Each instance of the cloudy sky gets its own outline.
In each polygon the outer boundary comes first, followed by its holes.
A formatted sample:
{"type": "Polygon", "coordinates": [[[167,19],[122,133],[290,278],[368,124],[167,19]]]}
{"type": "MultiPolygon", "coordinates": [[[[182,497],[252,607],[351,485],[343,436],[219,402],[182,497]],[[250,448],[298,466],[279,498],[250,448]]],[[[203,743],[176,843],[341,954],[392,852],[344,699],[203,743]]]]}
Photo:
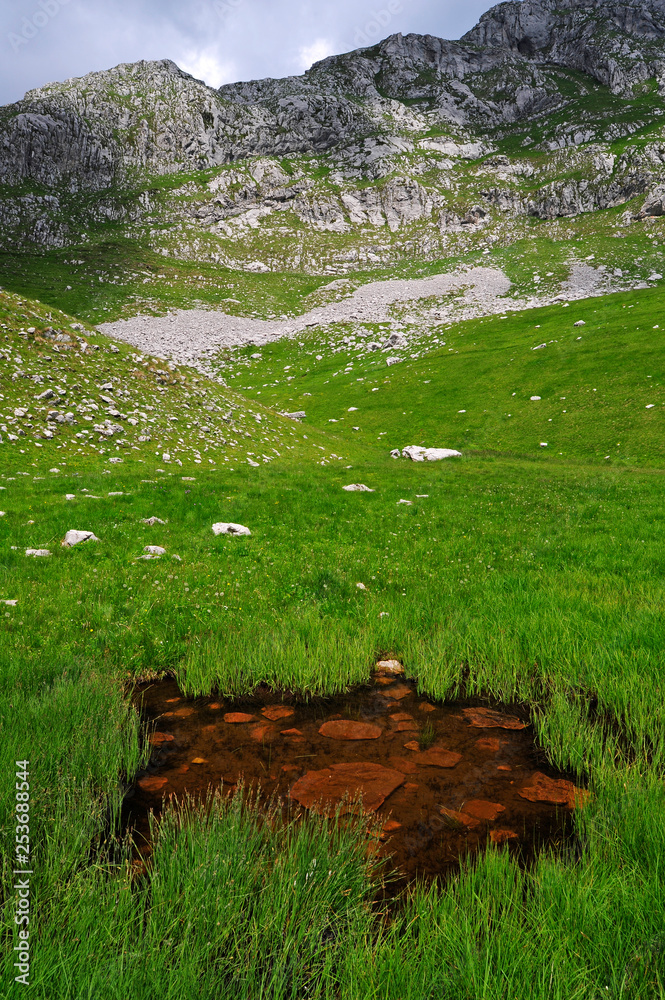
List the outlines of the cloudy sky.
{"type": "Polygon", "coordinates": [[[214,87],[232,81],[300,73],[325,55],[357,49],[395,32],[422,32],[455,39],[472,27],[481,13],[494,5],[486,0],[338,0],[104,0],[10,0],[0,6],[0,105],[13,102],[31,88],[140,59],[171,58],[181,67],[214,87]]]}

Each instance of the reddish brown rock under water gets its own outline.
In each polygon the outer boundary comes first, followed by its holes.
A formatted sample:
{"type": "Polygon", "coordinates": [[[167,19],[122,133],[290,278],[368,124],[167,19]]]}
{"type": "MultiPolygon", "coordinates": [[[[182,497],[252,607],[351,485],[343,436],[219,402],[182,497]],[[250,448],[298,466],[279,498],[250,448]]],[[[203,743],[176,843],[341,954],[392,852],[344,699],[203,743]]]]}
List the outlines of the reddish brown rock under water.
{"type": "MultiPolygon", "coordinates": [[[[351,799],[361,792],[364,812],[372,812],[379,808],[390,794],[404,782],[404,774],[370,762],[336,764],[319,771],[309,771],[292,786],[289,796],[307,808],[320,810],[330,815],[334,814],[336,806],[347,796],[351,799]]],[[[350,810],[350,804],[342,808],[342,815],[350,810]]]]}
{"type": "Polygon", "coordinates": [[[499,751],[501,746],[501,741],[497,738],[490,737],[486,738],[483,738],[476,741],[476,745],[480,750],[494,753],[499,751]]]}
{"type": "Polygon", "coordinates": [[[233,712],[231,713],[226,713],[223,717],[224,722],[230,724],[239,724],[257,720],[255,716],[250,714],[238,712],[233,712]]]}
{"type": "Polygon", "coordinates": [[[532,802],[544,802],[561,805],[566,805],[570,808],[580,807],[591,797],[589,792],[578,788],[570,781],[563,779],[553,779],[540,772],[536,772],[532,777],[528,785],[519,790],[520,797],[532,802]]]}
{"type": "Polygon", "coordinates": [[[138,782],[139,787],[145,791],[152,792],[156,792],[163,788],[168,783],[168,779],[165,777],[151,776],[147,776],[140,779],[138,782]]]}
{"type": "Polygon", "coordinates": [[[283,705],[275,705],[271,706],[267,706],[262,709],[262,715],[270,721],[275,721],[289,717],[295,714],[294,709],[283,705]]]}
{"type": "Polygon", "coordinates": [[[510,840],[514,840],[519,839],[518,835],[515,831],[508,829],[494,829],[490,831],[490,839],[493,844],[502,844],[510,840]]]}
{"type": "Polygon", "coordinates": [[[455,824],[468,827],[472,829],[479,826],[480,821],[474,817],[466,813],[454,810],[441,806],[440,809],[440,813],[455,824]]]}
{"type": "Polygon", "coordinates": [[[461,754],[446,750],[442,748],[433,747],[428,750],[418,754],[414,759],[417,764],[442,768],[452,768],[456,766],[462,758],[461,754]]]}
{"type": "Polygon", "coordinates": [[[506,715],[484,707],[470,708],[463,709],[462,713],[468,720],[471,726],[482,728],[493,728],[497,727],[512,730],[520,730],[526,728],[525,724],[515,717],[506,715]]]}
{"type": "Polygon", "coordinates": [[[478,799],[465,802],[463,808],[465,813],[479,820],[494,821],[506,809],[503,805],[485,800],[478,799]]]}
{"type": "Polygon", "coordinates": [[[331,739],[342,740],[365,740],[378,739],[382,733],[382,729],[375,725],[349,720],[342,719],[326,722],[318,730],[320,734],[331,739]]]}

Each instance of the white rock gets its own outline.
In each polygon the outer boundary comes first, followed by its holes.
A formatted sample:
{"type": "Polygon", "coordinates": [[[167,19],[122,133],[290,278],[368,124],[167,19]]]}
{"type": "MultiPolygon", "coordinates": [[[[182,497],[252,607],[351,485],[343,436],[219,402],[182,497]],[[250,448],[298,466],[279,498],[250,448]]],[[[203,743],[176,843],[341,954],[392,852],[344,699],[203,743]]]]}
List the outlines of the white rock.
{"type": "Polygon", "coordinates": [[[144,553],[148,553],[157,556],[166,555],[166,549],[160,546],[150,545],[144,546],[144,553]]]}
{"type": "Polygon", "coordinates": [[[255,467],[259,467],[259,463],[256,462],[249,458],[247,458],[247,463],[251,466],[255,467]]]}
{"type": "Polygon", "coordinates": [[[125,494],[121,491],[117,491],[119,492],[109,492],[108,495],[110,497],[121,496],[125,494]]]}
{"type": "Polygon", "coordinates": [[[0,602],[8,606],[15,607],[18,603],[19,602],[15,599],[7,599],[9,600],[4,600],[0,602]]]}
{"type": "Polygon", "coordinates": [[[387,660],[381,660],[377,662],[376,666],[383,674],[404,675],[404,667],[399,661],[392,659],[387,660]]]}
{"type": "Polygon", "coordinates": [[[532,401],[540,401],[542,397],[538,396],[531,396],[530,399],[532,401]]]}
{"type": "Polygon", "coordinates": [[[59,473],[60,471],[59,469],[55,468],[51,468],[49,471],[49,472],[54,473],[59,473]]]}
{"type": "Polygon", "coordinates": [[[25,556],[43,557],[50,556],[51,552],[46,549],[35,549],[29,548],[25,550],[25,556]]]}
{"type": "Polygon", "coordinates": [[[355,412],[359,409],[356,407],[349,407],[347,412],[355,412]]]}
{"type": "Polygon", "coordinates": [[[99,541],[92,531],[85,531],[70,529],[66,534],[61,544],[64,547],[71,547],[82,542],[91,541],[99,541]]]}
{"type": "Polygon", "coordinates": [[[66,494],[65,497],[66,500],[71,500],[75,499],[75,495],[73,494],[66,494]]]}
{"type": "Polygon", "coordinates": [[[108,461],[113,464],[121,464],[123,463],[123,459],[119,457],[112,457],[108,459],[108,461]]]}
{"type": "Polygon", "coordinates": [[[544,442],[540,442],[540,446],[541,448],[548,447],[548,443],[544,442]]]}
{"type": "Polygon", "coordinates": [[[282,415],[292,420],[301,421],[306,418],[306,411],[296,411],[294,412],[286,412],[282,413],[282,415]]]}
{"type": "Polygon", "coordinates": [[[342,487],[345,491],[352,492],[350,491],[365,492],[375,492],[375,490],[370,488],[363,484],[352,484],[342,487]]]}
{"type": "Polygon", "coordinates": [[[395,357],[391,357],[386,359],[386,365],[391,366],[395,364],[400,362],[402,359],[395,357]]]}
{"type": "Polygon", "coordinates": [[[399,449],[395,449],[391,450],[390,454],[393,459],[398,459],[401,457],[401,453],[399,449]]]}
{"type": "Polygon", "coordinates": [[[547,344],[546,343],[542,343],[532,348],[533,351],[541,349],[546,348],[547,344]]]}
{"type": "Polygon", "coordinates": [[[648,280],[650,281],[661,280],[663,276],[659,273],[658,272],[654,272],[649,276],[648,280]]]}
{"type": "Polygon", "coordinates": [[[247,536],[251,535],[251,531],[247,527],[234,523],[220,522],[212,525],[212,530],[215,535],[225,534],[229,535],[238,536],[243,535],[247,536]]]}
{"type": "Polygon", "coordinates": [[[397,504],[412,505],[413,505],[413,502],[403,499],[397,500],[397,504]]]}
{"type": "Polygon", "coordinates": [[[431,448],[429,449],[419,446],[409,446],[406,448],[402,449],[402,455],[410,458],[411,460],[419,462],[428,461],[436,461],[446,459],[452,457],[462,457],[460,452],[452,449],[431,448]]]}
{"type": "Polygon", "coordinates": [[[167,523],[167,522],[155,516],[149,517],[151,518],[142,519],[142,523],[152,526],[157,523],[163,525],[167,523]]]}
{"type": "MultiPolygon", "coordinates": [[[[367,589],[365,585],[361,582],[358,582],[356,585],[357,589],[364,590],[366,590],[367,589]]],[[[4,603],[9,603],[7,602],[6,602],[4,603]]]]}
{"type": "Polygon", "coordinates": [[[646,407],[647,409],[654,408],[655,404],[647,404],[646,407]]]}
{"type": "Polygon", "coordinates": [[[574,323],[574,327],[581,327],[586,325],[586,323],[584,320],[580,320],[574,323]]]}

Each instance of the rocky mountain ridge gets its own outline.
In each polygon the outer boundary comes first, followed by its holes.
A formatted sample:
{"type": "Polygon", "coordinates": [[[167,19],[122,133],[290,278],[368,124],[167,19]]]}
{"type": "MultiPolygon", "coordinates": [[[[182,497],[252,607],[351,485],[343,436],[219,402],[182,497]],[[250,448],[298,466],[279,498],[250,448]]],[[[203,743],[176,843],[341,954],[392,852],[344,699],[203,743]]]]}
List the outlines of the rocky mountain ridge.
{"type": "Polygon", "coordinates": [[[322,232],[345,233],[421,226],[420,254],[441,252],[440,234],[461,233],[529,216],[546,220],[616,207],[638,197],[658,211],[665,181],[665,142],[659,118],[665,113],[665,0],[637,0],[627,3],[574,0],[562,10],[555,0],[508,0],[484,14],[476,27],[456,43],[425,35],[393,35],[374,46],[322,60],[300,77],[239,83],[213,90],[166,60],[128,64],[29,92],[20,103],[0,109],[0,219],[3,245],[65,246],[89,229],[112,223],[161,241],[166,253],[195,253],[198,239],[220,243],[219,262],[234,262],[224,247],[264,228],[306,226],[322,232]],[[162,230],[179,230],[181,239],[166,246],[162,230]]]}

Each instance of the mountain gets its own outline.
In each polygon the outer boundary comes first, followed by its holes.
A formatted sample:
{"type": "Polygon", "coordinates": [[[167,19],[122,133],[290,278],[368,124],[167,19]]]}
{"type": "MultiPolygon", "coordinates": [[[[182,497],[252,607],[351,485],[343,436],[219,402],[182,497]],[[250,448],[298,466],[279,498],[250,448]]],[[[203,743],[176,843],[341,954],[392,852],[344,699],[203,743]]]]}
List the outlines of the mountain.
{"type": "Polygon", "coordinates": [[[427,35],[394,35],[373,46],[319,61],[302,76],[244,82],[212,89],[166,60],[128,64],[28,92],[22,101],[0,109],[0,247],[61,247],[77,243],[102,227],[118,226],[124,234],[148,236],[163,255],[197,256],[244,269],[317,268],[317,252],[341,271],[395,259],[415,248],[425,259],[441,255],[449,235],[494,230],[498,240],[507,225],[532,217],[548,220],[618,207],[638,197],[634,211],[662,212],[665,175],[665,0],[616,3],[597,0],[574,0],[562,8],[557,0],[511,0],[492,9],[458,42],[427,35]],[[306,260],[293,243],[303,244],[303,226],[321,246],[306,260]],[[371,235],[380,229],[396,235],[373,252],[371,235]],[[321,233],[344,235],[331,257],[321,233]],[[272,248],[269,262],[258,258],[267,242],[272,248]]]}

